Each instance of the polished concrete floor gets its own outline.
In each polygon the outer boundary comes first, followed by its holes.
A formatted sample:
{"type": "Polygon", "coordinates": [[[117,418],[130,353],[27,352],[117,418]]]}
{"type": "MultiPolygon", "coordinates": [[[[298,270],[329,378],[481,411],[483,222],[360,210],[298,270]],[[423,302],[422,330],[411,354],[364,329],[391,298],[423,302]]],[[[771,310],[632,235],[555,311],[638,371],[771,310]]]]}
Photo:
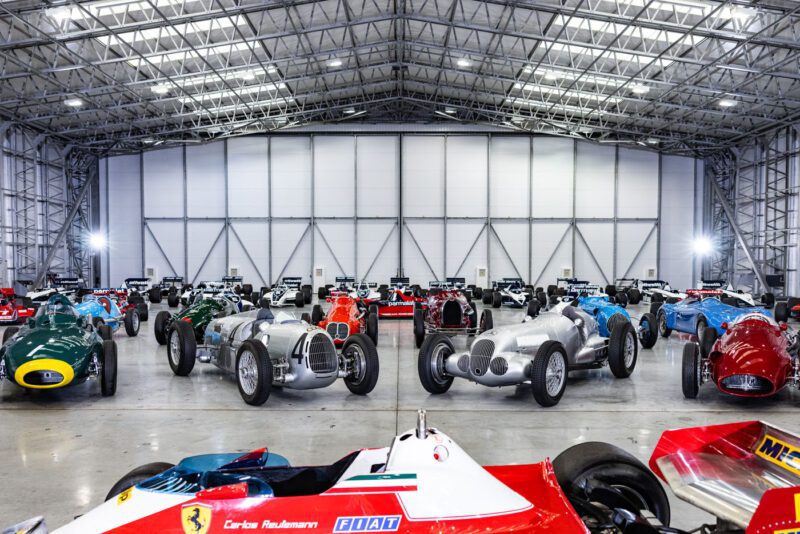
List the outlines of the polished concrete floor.
{"type": "MultiPolygon", "coordinates": [[[[766,420],[793,431],[800,431],[800,393],[785,391],[770,400],[746,401],[720,395],[711,385],[704,386],[697,401],[684,400],[680,384],[681,349],[687,338],[660,339],[653,350],[640,350],[637,367],[631,378],[617,381],[607,369],[573,374],[559,405],[545,410],[536,404],[528,387],[491,389],[457,379],[448,393],[431,397],[418,382],[411,321],[383,320],[380,324],[381,375],[373,393],[363,398],[350,394],[341,381],[327,389],[308,391],[274,391],[263,407],[249,407],[241,399],[234,381],[211,365],[198,364],[189,378],[174,376],[167,362],[166,348],[157,345],[152,333],[153,322],[144,323],[138,338],[116,334],[119,351],[118,391],[114,398],[101,398],[97,381],[62,390],[30,393],[5,381],[0,388],[0,527],[34,515],[45,515],[52,529],[101,503],[113,483],[132,467],[155,461],[175,462],[183,457],[200,453],[249,450],[263,445],[290,458],[294,464],[331,462],[356,448],[386,446],[396,433],[413,427],[417,409],[426,408],[430,424],[446,432],[482,464],[528,463],[554,456],[571,445],[587,440],[612,442],[646,461],[663,429],[755,419],[766,420]]],[[[709,518],[695,509],[673,499],[673,526],[687,529],[709,518]]],[[[522,310],[495,310],[496,326],[522,320],[522,310]]],[[[639,316],[644,308],[631,307],[632,315],[639,316]]],[[[465,338],[459,338],[455,346],[465,347],[465,338]]]]}

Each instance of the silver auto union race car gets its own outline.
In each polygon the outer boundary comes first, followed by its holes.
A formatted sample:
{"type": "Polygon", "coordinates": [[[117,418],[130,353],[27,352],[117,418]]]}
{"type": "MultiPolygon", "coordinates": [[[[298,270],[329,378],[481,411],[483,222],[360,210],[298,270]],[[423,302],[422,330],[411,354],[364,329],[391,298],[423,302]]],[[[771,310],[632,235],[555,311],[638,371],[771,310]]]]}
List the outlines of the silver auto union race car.
{"type": "Polygon", "coordinates": [[[495,387],[530,383],[535,400],[542,406],[549,407],[557,404],[565,391],[568,371],[601,368],[607,364],[615,377],[626,378],[633,372],[638,356],[637,333],[629,320],[620,314],[611,317],[608,321],[609,338],[601,337],[596,319],[591,314],[565,303],[560,303],[549,311],[541,313],[535,320],[528,317],[521,323],[495,328],[483,333],[475,339],[469,352],[456,353],[452,342],[447,335],[438,334],[428,337],[420,349],[418,360],[418,372],[421,383],[428,392],[438,394],[447,392],[456,376],[484,385],[495,387]]]}
{"type": "Polygon", "coordinates": [[[214,319],[206,327],[202,345],[198,346],[190,323],[179,320],[174,322],[177,334],[169,337],[168,354],[173,372],[186,377],[194,367],[195,360],[212,364],[235,375],[240,394],[245,402],[252,405],[262,405],[268,398],[273,386],[299,390],[328,387],[338,378],[343,378],[348,389],[354,394],[365,395],[373,390],[377,382],[379,371],[378,351],[371,339],[363,334],[352,334],[342,346],[341,353],[337,353],[333,340],[326,331],[284,312],[275,315],[268,307],[254,311],[234,314],[214,319]]]}

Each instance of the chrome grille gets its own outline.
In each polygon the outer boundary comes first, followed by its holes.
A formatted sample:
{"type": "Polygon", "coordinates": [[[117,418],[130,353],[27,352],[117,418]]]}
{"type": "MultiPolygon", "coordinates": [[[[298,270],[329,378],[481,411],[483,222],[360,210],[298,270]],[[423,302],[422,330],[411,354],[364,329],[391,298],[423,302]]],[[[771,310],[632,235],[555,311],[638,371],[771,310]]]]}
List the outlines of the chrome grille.
{"type": "Polygon", "coordinates": [[[328,323],[326,329],[329,335],[336,340],[344,340],[348,337],[349,333],[349,327],[347,323],[328,323]]]}
{"type": "Polygon", "coordinates": [[[486,339],[479,339],[473,344],[470,356],[470,366],[472,373],[477,376],[481,376],[485,374],[489,365],[490,358],[494,351],[495,346],[493,341],[486,339]]]}
{"type": "Polygon", "coordinates": [[[457,363],[459,370],[465,373],[469,372],[470,358],[468,355],[464,354],[459,358],[457,363]]]}
{"type": "Polygon", "coordinates": [[[490,369],[493,374],[500,376],[504,375],[508,370],[508,363],[506,359],[501,357],[497,357],[492,359],[489,366],[490,369]]]}
{"type": "Polygon", "coordinates": [[[337,354],[333,344],[328,337],[323,334],[315,334],[311,339],[309,346],[308,356],[307,354],[310,369],[316,373],[331,373],[338,369],[337,354]]]}

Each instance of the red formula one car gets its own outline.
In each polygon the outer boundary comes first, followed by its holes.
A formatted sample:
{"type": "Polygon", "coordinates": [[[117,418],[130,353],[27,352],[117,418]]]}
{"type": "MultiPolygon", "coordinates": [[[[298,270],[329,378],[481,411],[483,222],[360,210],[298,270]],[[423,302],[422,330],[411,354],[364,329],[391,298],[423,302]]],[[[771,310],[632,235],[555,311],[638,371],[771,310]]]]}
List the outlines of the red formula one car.
{"type": "Polygon", "coordinates": [[[731,324],[723,323],[724,334],[718,338],[716,330],[712,328],[705,329],[700,343],[686,343],[683,350],[682,386],[685,398],[696,398],[701,385],[706,382],[713,382],[721,392],[742,397],[763,397],[773,395],[787,386],[800,387],[800,358],[797,353],[800,345],[796,334],[790,332],[785,323],[779,324],[769,316],[759,313],[739,315],[731,324]]]}
{"type": "Polygon", "coordinates": [[[328,332],[337,346],[342,346],[350,335],[364,332],[373,342],[377,347],[378,341],[378,308],[374,304],[367,307],[361,299],[353,298],[342,292],[333,292],[333,296],[327,298],[326,302],[332,304],[325,313],[320,304],[314,305],[311,315],[311,323],[324,329],[328,332]]]}
{"type": "Polygon", "coordinates": [[[413,287],[409,285],[409,279],[405,277],[403,278],[391,278],[390,283],[388,288],[381,288],[379,292],[382,296],[377,300],[368,299],[364,302],[369,305],[374,304],[378,307],[378,313],[380,318],[412,318],[414,315],[414,309],[415,303],[424,303],[425,299],[422,295],[421,291],[418,286],[413,287]]]}
{"type": "Polygon", "coordinates": [[[464,293],[457,289],[447,289],[431,288],[425,301],[422,305],[416,305],[414,313],[414,332],[416,348],[421,348],[427,334],[439,333],[450,335],[464,334],[469,336],[478,334],[493,328],[492,310],[484,310],[479,319],[475,303],[469,300],[464,293]]]}
{"type": "Polygon", "coordinates": [[[25,297],[18,297],[13,288],[0,288],[0,324],[20,324],[25,322],[28,317],[33,317],[36,311],[30,300],[25,297]]]}

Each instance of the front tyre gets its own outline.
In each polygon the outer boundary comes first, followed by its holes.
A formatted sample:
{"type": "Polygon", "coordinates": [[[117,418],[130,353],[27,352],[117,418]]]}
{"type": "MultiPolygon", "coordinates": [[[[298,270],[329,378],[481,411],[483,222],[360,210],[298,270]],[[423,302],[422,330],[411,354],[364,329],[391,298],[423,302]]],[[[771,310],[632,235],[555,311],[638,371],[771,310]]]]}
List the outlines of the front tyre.
{"type": "Polygon", "coordinates": [[[664,338],[667,338],[671,335],[672,329],[667,326],[667,319],[666,314],[663,310],[659,310],[657,316],[657,320],[659,335],[664,338]]]}
{"type": "Polygon", "coordinates": [[[639,340],[643,348],[648,349],[652,348],[656,343],[658,337],[657,322],[655,315],[651,313],[644,313],[639,322],[639,340]]]}
{"type": "Polygon", "coordinates": [[[352,393],[358,395],[365,395],[371,392],[377,383],[379,372],[379,358],[375,344],[370,337],[364,334],[354,334],[347,338],[342,349],[342,354],[350,363],[350,372],[344,379],[345,384],[352,393]]]}
{"type": "Polygon", "coordinates": [[[445,365],[447,358],[455,352],[453,344],[449,337],[443,334],[434,334],[426,338],[421,347],[418,358],[418,372],[421,383],[425,390],[432,394],[442,394],[449,390],[453,381],[453,377],[446,374],[445,365]]]}
{"type": "Polygon", "coordinates": [[[242,398],[248,405],[259,406],[265,403],[270,394],[273,377],[273,367],[266,347],[258,340],[249,339],[243,342],[236,354],[236,376],[238,388],[242,398]]]}
{"type": "Polygon", "coordinates": [[[168,330],[167,325],[171,317],[170,311],[160,311],[156,317],[154,325],[154,335],[159,345],[165,345],[167,342],[167,338],[168,330]]]}
{"type": "Polygon", "coordinates": [[[143,465],[134,469],[125,475],[112,486],[105,499],[107,501],[142,482],[174,467],[172,463],[158,462],[143,465]]]}
{"type": "Polygon", "coordinates": [[[424,342],[426,335],[425,331],[424,318],[424,310],[420,307],[414,307],[413,323],[413,327],[415,340],[415,344],[417,348],[421,348],[424,342]]]}
{"type": "Polygon", "coordinates": [[[295,306],[299,308],[304,307],[305,303],[305,299],[304,294],[301,290],[296,293],[295,300],[295,306]]]}
{"type": "Polygon", "coordinates": [[[638,345],[635,332],[633,326],[629,321],[617,322],[612,329],[608,349],[608,359],[609,367],[613,375],[617,378],[626,378],[630,376],[634,369],[636,364],[638,353],[638,345]]]}
{"type": "MultiPolygon", "coordinates": [[[[313,306],[311,316],[311,323],[316,326],[324,318],[324,314],[321,305],[317,304],[313,306]]],[[[324,289],[323,287],[319,289],[324,289]]]]}
{"type": "Polygon", "coordinates": [[[137,336],[139,331],[140,325],[140,320],[139,315],[137,310],[133,309],[130,309],[125,312],[124,322],[126,333],[129,337],[133,337],[137,336]]]}
{"type": "Polygon", "coordinates": [[[531,384],[533,395],[538,404],[544,407],[551,407],[557,405],[566,388],[568,369],[566,353],[562,345],[558,341],[548,340],[540,345],[534,358],[531,369],[531,384]]]}
{"type": "Polygon", "coordinates": [[[15,326],[11,326],[6,328],[6,329],[3,333],[2,344],[5,345],[8,340],[19,331],[19,327],[15,326]]]}
{"type": "Polygon", "coordinates": [[[112,340],[103,340],[103,347],[101,377],[101,393],[103,397],[113,396],[116,390],[117,376],[117,350],[116,343],[112,340]]]}
{"type": "Polygon", "coordinates": [[[492,294],[492,297],[491,304],[493,308],[500,308],[502,304],[502,294],[498,291],[497,291],[492,294]]]}
{"type": "Polygon", "coordinates": [[[369,313],[366,318],[366,332],[367,336],[371,339],[375,346],[379,345],[378,344],[378,313],[369,313]]]}
{"type": "Polygon", "coordinates": [[[526,315],[532,318],[534,318],[538,316],[540,309],[540,305],[538,300],[530,300],[527,305],[526,315]]]}
{"type": "Polygon", "coordinates": [[[699,392],[699,387],[701,384],[701,363],[699,347],[697,343],[690,342],[685,345],[683,349],[682,370],[682,388],[685,398],[690,399],[695,399],[699,392]]]}
{"type": "Polygon", "coordinates": [[[168,338],[168,357],[169,363],[175,375],[182,376],[188,376],[195,364],[196,356],[196,342],[193,330],[190,324],[181,320],[176,320],[169,331],[168,338]]]}
{"type": "Polygon", "coordinates": [[[176,292],[171,292],[170,294],[169,292],[167,299],[167,303],[170,308],[173,308],[178,306],[180,302],[180,295],[176,292]]]}
{"type": "Polygon", "coordinates": [[[479,324],[479,332],[483,333],[492,329],[493,329],[493,318],[491,309],[487,309],[482,312],[479,324]]]}

